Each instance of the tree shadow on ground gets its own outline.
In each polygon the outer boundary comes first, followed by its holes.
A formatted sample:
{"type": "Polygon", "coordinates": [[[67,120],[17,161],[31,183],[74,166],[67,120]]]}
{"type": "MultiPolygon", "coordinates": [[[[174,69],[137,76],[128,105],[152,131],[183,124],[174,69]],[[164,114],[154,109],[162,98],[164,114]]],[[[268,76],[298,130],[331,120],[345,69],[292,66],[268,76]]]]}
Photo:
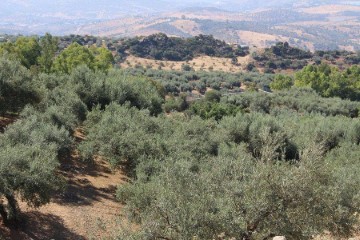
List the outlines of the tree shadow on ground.
{"type": "Polygon", "coordinates": [[[68,184],[64,192],[54,197],[52,201],[59,204],[64,205],[91,205],[95,201],[100,201],[103,199],[114,200],[115,190],[116,192],[116,186],[110,186],[107,188],[98,188],[94,187],[91,183],[86,182],[86,179],[85,179],[75,181],[71,180],[68,184]]]}
{"type": "Polygon", "coordinates": [[[110,184],[113,176],[117,176],[121,180],[126,181],[126,177],[122,175],[112,175],[115,173],[107,161],[99,157],[90,162],[82,161],[79,156],[79,154],[75,148],[70,156],[61,158],[60,162],[61,164],[59,172],[67,181],[67,184],[64,192],[57,194],[52,201],[62,205],[74,205],[76,206],[91,205],[96,201],[102,201],[102,199],[115,200],[116,184],[110,184]],[[94,180],[95,178],[104,184],[94,184],[94,180]]]}
{"type": "Polygon", "coordinates": [[[65,227],[63,221],[60,217],[50,214],[46,214],[40,213],[36,211],[33,211],[22,214],[22,219],[21,223],[16,226],[10,227],[12,228],[7,228],[2,225],[0,227],[0,239],[2,239],[1,236],[6,240],[48,240],[52,239],[71,240],[85,240],[85,237],[77,234],[71,230],[65,227]]]}

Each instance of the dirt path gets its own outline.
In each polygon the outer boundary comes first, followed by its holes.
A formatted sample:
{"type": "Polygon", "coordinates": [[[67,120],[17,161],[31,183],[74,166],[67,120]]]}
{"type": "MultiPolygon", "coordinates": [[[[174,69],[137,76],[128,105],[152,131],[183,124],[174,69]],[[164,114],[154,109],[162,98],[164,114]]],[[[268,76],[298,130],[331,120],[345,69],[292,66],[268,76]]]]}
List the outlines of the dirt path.
{"type": "MultiPolygon", "coordinates": [[[[38,209],[34,209],[27,207],[25,203],[20,203],[20,207],[25,220],[23,225],[15,229],[0,229],[0,240],[2,231],[4,239],[19,240],[48,240],[52,239],[56,240],[69,239],[98,239],[111,236],[114,226],[119,220],[122,207],[115,199],[115,194],[116,186],[126,181],[126,178],[120,170],[112,171],[108,163],[101,158],[97,158],[93,164],[87,164],[80,161],[77,152],[74,151],[71,158],[61,162],[61,167],[60,172],[65,178],[68,184],[64,193],[59,194],[53,199],[51,203],[38,209]]],[[[80,131],[75,132],[76,141],[80,141],[83,137],[80,131]]]]}

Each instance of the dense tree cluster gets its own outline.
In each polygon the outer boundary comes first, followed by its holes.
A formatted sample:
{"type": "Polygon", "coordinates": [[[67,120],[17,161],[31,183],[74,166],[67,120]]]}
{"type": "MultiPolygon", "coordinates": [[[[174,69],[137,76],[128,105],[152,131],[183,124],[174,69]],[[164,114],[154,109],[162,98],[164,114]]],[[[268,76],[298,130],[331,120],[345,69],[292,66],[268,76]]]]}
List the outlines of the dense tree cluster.
{"type": "Polygon", "coordinates": [[[104,48],[89,47],[82,46],[77,43],[74,43],[69,46],[57,56],[54,62],[54,70],[58,72],[69,73],[78,66],[83,65],[87,65],[90,69],[94,70],[107,71],[112,65],[114,61],[113,57],[111,52],[104,48]]]}
{"type": "Polygon", "coordinates": [[[129,39],[125,45],[129,47],[129,52],[135,56],[159,60],[182,61],[190,60],[197,56],[202,55],[231,58],[238,56],[244,56],[248,54],[248,50],[239,46],[235,49],[231,46],[222,41],[214,39],[212,36],[201,35],[191,38],[185,39],[165,36],[167,35],[160,33],[158,34],[151,35],[142,39],[129,39]]]}
{"type": "Polygon", "coordinates": [[[97,47],[93,45],[85,46],[75,42],[68,45],[59,51],[59,38],[51,36],[49,33],[42,37],[18,37],[15,42],[8,41],[0,44],[0,55],[7,55],[10,59],[18,61],[25,67],[32,70],[32,72],[43,72],[48,73],[52,72],[71,73],[77,66],[86,65],[93,70],[106,71],[111,68],[114,61],[113,55],[107,48],[101,47],[97,47]]]}
{"type": "Polygon", "coordinates": [[[254,52],[253,55],[254,60],[256,60],[258,66],[265,68],[266,72],[271,72],[277,69],[300,69],[307,65],[312,58],[313,58],[313,54],[311,52],[302,50],[291,46],[286,42],[277,42],[274,46],[265,49],[264,53],[258,53],[254,52]]]}
{"type": "Polygon", "coordinates": [[[289,59],[289,58],[296,59],[307,59],[312,57],[313,56],[309,51],[305,51],[298,48],[291,47],[288,42],[280,42],[273,46],[269,49],[266,50],[271,53],[276,55],[276,56],[289,59]]]}
{"type": "Polygon", "coordinates": [[[295,74],[295,86],[302,87],[309,87],[313,89],[320,94],[325,97],[332,97],[336,96],[341,98],[355,100],[360,101],[360,67],[355,65],[342,71],[335,67],[324,64],[317,66],[312,66],[310,65],[295,74]]]}

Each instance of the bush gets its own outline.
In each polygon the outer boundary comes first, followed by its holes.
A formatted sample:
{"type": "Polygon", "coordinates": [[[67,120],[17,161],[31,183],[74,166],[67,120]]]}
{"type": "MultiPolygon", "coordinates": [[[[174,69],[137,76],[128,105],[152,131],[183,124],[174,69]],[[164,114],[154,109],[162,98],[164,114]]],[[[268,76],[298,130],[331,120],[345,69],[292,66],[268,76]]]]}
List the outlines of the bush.
{"type": "Polygon", "coordinates": [[[171,97],[165,101],[165,102],[163,106],[164,110],[166,113],[170,113],[172,111],[176,111],[180,112],[186,110],[188,106],[188,104],[186,100],[186,95],[182,95],[176,98],[174,97],[171,97]]]}
{"type": "Polygon", "coordinates": [[[219,91],[213,90],[211,91],[209,91],[205,93],[205,100],[211,102],[220,102],[221,97],[221,93],[219,91]]]}

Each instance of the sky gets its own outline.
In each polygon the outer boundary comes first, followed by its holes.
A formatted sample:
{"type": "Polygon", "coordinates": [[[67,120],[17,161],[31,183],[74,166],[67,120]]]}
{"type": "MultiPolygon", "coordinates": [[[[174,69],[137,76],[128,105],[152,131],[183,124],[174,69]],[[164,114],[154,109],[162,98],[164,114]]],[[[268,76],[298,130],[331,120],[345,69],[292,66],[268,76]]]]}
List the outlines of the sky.
{"type": "Polygon", "coordinates": [[[307,3],[312,2],[318,3],[323,2],[340,2],[340,0],[336,1],[332,0],[217,0],[152,0],[55,0],[0,0],[0,6],[1,12],[8,14],[24,13],[33,14],[39,14],[49,12],[62,12],[66,13],[94,11],[99,10],[111,12],[118,12],[116,11],[134,13],[164,11],[172,10],[177,8],[192,7],[216,7],[228,10],[242,10],[251,9],[259,7],[278,6],[288,6],[295,3],[303,2],[307,3]]]}

